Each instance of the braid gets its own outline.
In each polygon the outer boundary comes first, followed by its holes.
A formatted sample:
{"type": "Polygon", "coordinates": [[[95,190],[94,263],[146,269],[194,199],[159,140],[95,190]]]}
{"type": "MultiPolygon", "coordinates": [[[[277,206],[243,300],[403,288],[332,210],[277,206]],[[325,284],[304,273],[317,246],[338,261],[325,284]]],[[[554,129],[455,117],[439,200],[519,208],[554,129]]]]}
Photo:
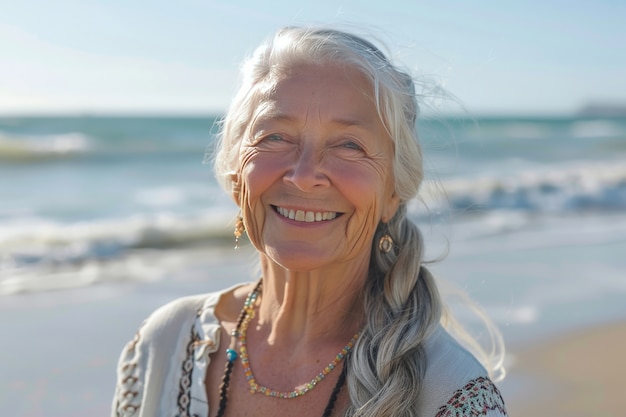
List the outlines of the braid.
{"type": "MultiPolygon", "coordinates": [[[[240,184],[232,181],[240,167],[239,151],[242,138],[266,92],[275,86],[278,79],[295,66],[304,63],[341,63],[362,72],[372,83],[377,111],[394,145],[393,175],[395,192],[402,203],[394,218],[386,225],[379,225],[372,248],[369,277],[364,290],[364,305],[366,313],[366,325],[351,354],[346,379],[352,403],[346,415],[362,417],[412,416],[416,414],[416,400],[423,382],[426,364],[423,342],[440,321],[442,306],[432,275],[422,267],[423,245],[419,229],[406,218],[406,204],[416,197],[424,177],[422,157],[416,126],[419,109],[418,101],[428,97],[449,98],[436,82],[423,78],[416,84],[410,75],[395,65],[374,45],[357,36],[336,30],[291,27],[280,30],[273,39],[259,48],[243,67],[242,84],[225,117],[219,137],[215,163],[216,176],[229,194],[239,191],[240,184]],[[377,250],[378,239],[385,233],[389,233],[396,244],[394,250],[384,254],[377,250]]],[[[490,331],[498,331],[489,325],[490,331]]]]}
{"type": "Polygon", "coordinates": [[[441,309],[439,296],[432,277],[428,271],[421,267],[422,251],[422,239],[418,228],[406,218],[406,205],[402,204],[394,217],[387,226],[380,224],[374,243],[385,233],[389,233],[397,244],[388,254],[383,254],[373,247],[369,278],[365,292],[366,326],[352,353],[351,372],[347,377],[352,403],[348,415],[356,417],[404,417],[415,416],[417,405],[415,400],[419,395],[426,368],[426,359],[422,343],[439,322],[441,309]]]}

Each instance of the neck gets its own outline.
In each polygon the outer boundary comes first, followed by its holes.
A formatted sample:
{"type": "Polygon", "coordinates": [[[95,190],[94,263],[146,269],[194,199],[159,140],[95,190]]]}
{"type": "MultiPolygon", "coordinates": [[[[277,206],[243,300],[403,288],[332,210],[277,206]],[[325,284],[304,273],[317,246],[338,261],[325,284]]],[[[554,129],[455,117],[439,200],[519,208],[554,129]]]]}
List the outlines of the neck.
{"type": "Polygon", "coordinates": [[[334,265],[330,268],[304,272],[288,271],[262,255],[261,262],[263,273],[263,292],[260,305],[258,326],[270,345],[286,344],[291,345],[314,346],[319,343],[325,343],[335,340],[344,344],[362,325],[363,318],[362,293],[367,276],[368,264],[364,262],[357,264],[334,265]]]}

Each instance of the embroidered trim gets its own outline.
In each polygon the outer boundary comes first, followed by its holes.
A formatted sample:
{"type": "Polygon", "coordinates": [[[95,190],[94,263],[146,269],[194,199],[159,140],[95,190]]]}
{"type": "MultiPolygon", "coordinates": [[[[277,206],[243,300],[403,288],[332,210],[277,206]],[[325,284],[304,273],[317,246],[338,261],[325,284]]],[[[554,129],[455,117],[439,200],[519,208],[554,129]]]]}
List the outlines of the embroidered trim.
{"type": "MultiPolygon", "coordinates": [[[[118,389],[116,404],[116,415],[119,417],[130,417],[136,415],[141,405],[141,398],[139,398],[139,393],[137,385],[139,381],[138,366],[136,361],[127,361],[122,365],[120,363],[118,389]]],[[[134,338],[128,343],[125,349],[126,355],[132,355],[141,337],[140,332],[147,322],[145,319],[135,334],[134,338]]]]}
{"type": "Polygon", "coordinates": [[[463,388],[456,391],[444,406],[440,407],[435,417],[457,417],[480,416],[485,416],[488,411],[493,410],[499,410],[503,415],[507,415],[503,399],[499,391],[490,379],[482,377],[469,381],[463,388]]]}
{"type": "Polygon", "coordinates": [[[192,373],[194,366],[194,351],[198,343],[201,339],[200,335],[194,330],[193,324],[191,327],[191,336],[186,349],[186,358],[182,364],[182,373],[179,384],[178,408],[179,412],[178,417],[196,417],[190,415],[191,393],[192,373]]]}

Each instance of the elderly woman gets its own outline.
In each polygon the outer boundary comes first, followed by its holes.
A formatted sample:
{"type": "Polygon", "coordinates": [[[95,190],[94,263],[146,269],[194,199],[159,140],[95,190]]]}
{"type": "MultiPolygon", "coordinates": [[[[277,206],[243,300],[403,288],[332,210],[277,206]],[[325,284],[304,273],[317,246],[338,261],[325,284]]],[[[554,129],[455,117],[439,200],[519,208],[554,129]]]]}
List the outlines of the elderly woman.
{"type": "Polygon", "coordinates": [[[259,48],[243,68],[243,83],[225,118],[215,164],[216,175],[242,211],[235,228],[236,240],[245,232],[260,255],[261,276],[257,283],[245,284],[217,293],[189,297],[174,301],[152,314],[123,352],[120,360],[113,416],[368,416],[506,416],[504,404],[486,369],[442,327],[442,306],[433,277],[422,265],[422,239],[416,226],[407,217],[407,203],[416,196],[423,177],[421,155],[415,130],[418,109],[412,77],[396,69],[376,46],[352,34],[327,29],[285,28],[259,48]]]}

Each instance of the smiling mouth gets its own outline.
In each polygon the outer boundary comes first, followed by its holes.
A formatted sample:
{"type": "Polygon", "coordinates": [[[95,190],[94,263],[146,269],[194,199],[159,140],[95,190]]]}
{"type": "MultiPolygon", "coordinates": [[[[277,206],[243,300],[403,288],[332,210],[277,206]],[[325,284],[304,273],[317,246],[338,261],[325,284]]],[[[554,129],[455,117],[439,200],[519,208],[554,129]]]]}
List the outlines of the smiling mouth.
{"type": "Polygon", "coordinates": [[[319,212],[299,210],[288,209],[276,206],[272,206],[277,213],[286,218],[301,222],[306,222],[310,223],[315,222],[319,222],[332,220],[342,214],[337,212],[319,212]]]}

